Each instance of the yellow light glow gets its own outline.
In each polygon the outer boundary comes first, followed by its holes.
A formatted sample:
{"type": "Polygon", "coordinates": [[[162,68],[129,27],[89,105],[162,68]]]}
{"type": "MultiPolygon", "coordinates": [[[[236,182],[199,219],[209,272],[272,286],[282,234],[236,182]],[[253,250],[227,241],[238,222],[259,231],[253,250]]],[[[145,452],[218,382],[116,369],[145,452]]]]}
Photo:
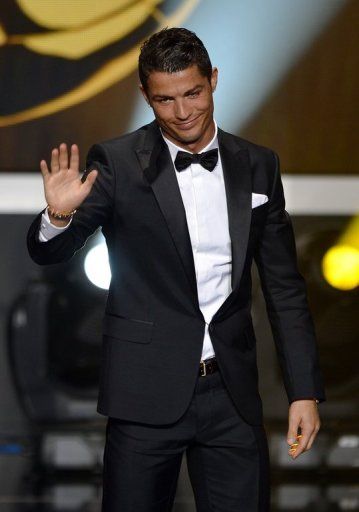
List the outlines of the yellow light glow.
{"type": "Polygon", "coordinates": [[[6,33],[4,29],[0,23],[0,46],[4,45],[6,43],[7,37],[6,33]]]}
{"type": "MultiPolygon", "coordinates": [[[[150,0],[133,2],[126,8],[115,10],[116,5],[125,3],[114,0],[109,3],[107,11],[103,9],[103,3],[98,3],[102,10],[93,12],[85,7],[83,2],[79,5],[71,2],[70,14],[65,11],[67,20],[71,19],[78,23],[69,24],[65,29],[42,33],[30,34],[9,38],[8,44],[20,44],[40,54],[57,56],[69,59],[80,59],[116,41],[124,38],[143,23],[151,16],[160,0],[150,0]],[[94,18],[88,18],[88,23],[85,23],[87,19],[84,15],[84,11],[94,18]]],[[[49,24],[52,15],[57,24],[62,21],[55,15],[59,6],[63,2],[49,2],[46,9],[33,11],[38,14],[42,14],[49,24]]],[[[31,2],[26,1],[25,6],[35,8],[31,2]]],[[[34,2],[43,5],[43,0],[39,2],[34,2]]]]}
{"type": "Polygon", "coordinates": [[[342,290],[351,290],[359,286],[359,250],[354,247],[347,245],[335,245],[327,251],[322,260],[322,271],[325,278],[328,283],[335,288],[342,290]]]}
{"type": "MultiPolygon", "coordinates": [[[[167,16],[158,7],[164,0],[108,0],[101,2],[94,0],[63,1],[57,0],[16,0],[19,6],[27,16],[41,25],[51,28],[50,20],[54,21],[53,28],[58,29],[52,32],[7,35],[0,24],[0,45],[21,45],[37,53],[71,59],[80,59],[105,46],[123,38],[132,30],[142,24],[147,17],[152,17],[156,24],[156,31],[168,27],[181,26],[183,20],[187,18],[200,0],[183,0],[172,14],[167,16]],[[69,16],[70,11],[72,23],[66,23],[66,30],[61,27],[69,16]],[[84,19],[84,5],[91,7],[84,19]],[[64,6],[65,18],[58,15],[64,6]],[[103,17],[98,16],[101,10],[103,17]]],[[[39,118],[65,109],[89,99],[126,77],[137,68],[140,46],[151,33],[147,33],[135,44],[125,52],[102,64],[93,74],[72,89],[65,92],[61,95],[30,107],[22,111],[0,117],[0,128],[39,118]]]]}
{"type": "Polygon", "coordinates": [[[39,25],[54,30],[66,29],[87,25],[96,22],[100,19],[124,10],[137,3],[149,3],[130,0],[75,0],[17,0],[18,5],[25,15],[39,25]]]}

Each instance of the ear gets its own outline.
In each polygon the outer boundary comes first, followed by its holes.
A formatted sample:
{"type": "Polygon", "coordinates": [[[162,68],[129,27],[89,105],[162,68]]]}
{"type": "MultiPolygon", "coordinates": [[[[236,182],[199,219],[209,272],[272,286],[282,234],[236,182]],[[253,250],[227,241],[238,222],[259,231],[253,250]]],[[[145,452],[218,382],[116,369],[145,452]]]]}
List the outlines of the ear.
{"type": "Polygon", "coordinates": [[[214,92],[216,88],[218,79],[218,70],[215,66],[212,70],[211,80],[211,84],[212,92],[214,92]]]}

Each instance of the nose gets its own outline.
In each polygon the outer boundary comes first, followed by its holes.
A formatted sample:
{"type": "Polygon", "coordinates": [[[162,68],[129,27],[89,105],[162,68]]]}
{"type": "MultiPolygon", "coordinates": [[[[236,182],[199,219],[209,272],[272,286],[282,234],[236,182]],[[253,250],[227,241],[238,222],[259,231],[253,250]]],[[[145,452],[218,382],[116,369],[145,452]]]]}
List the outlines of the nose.
{"type": "Polygon", "coordinates": [[[174,110],[176,118],[183,121],[187,119],[191,116],[191,111],[190,107],[185,101],[179,100],[175,102],[175,110],[174,110]]]}

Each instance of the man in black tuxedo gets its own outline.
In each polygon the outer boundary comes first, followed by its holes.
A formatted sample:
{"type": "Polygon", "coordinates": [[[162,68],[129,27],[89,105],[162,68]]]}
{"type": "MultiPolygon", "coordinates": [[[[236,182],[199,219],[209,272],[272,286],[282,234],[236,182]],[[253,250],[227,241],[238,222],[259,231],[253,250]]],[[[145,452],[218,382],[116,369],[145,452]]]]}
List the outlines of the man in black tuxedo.
{"type": "Polygon", "coordinates": [[[108,416],[104,462],[103,511],[171,511],[183,452],[187,454],[187,464],[198,511],[249,512],[270,510],[269,456],[258,385],[255,336],[251,316],[251,266],[253,258],[257,264],[289,404],[288,442],[293,459],[311,447],[320,425],[317,403],[325,400],[312,319],[308,308],[304,281],[297,268],[295,243],[290,219],[285,209],[278,157],[273,151],[220,130],[213,117],[213,97],[218,73],[197,35],[185,29],[171,28],[153,35],[142,47],[139,60],[140,88],[156,119],[130,134],[92,146],[87,157],[87,171],[80,177],[78,147],[73,144],[69,160],[66,143],[52,150],[50,171],[44,160],[40,163],[48,206],[37,215],[29,229],[27,240],[29,254],[40,266],[69,260],[100,225],[107,241],[112,277],[103,323],[103,346],[98,411],[108,416]]]}

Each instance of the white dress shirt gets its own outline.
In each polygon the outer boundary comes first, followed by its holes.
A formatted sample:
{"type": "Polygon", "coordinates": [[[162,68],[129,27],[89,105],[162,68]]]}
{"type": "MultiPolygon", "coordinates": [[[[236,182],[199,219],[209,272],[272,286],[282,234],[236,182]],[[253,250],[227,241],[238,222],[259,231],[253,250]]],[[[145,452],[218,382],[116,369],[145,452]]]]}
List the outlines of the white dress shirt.
{"type": "MultiPolygon", "coordinates": [[[[215,355],[213,347],[208,331],[208,325],[214,315],[231,291],[231,244],[228,226],[228,215],[222,164],[219,153],[218,163],[213,171],[209,171],[195,162],[181,172],[175,171],[185,210],[192,248],[196,274],[199,305],[206,323],[202,353],[202,359],[206,359],[215,355]]],[[[209,144],[199,152],[201,153],[218,147],[217,125],[215,122],[215,133],[209,144]]],[[[169,149],[173,163],[178,151],[185,151],[164,137],[169,149]]]]}
{"type": "MultiPolygon", "coordinates": [[[[174,170],[178,183],[184,206],[192,248],[196,274],[199,305],[206,323],[202,353],[202,360],[215,355],[213,347],[208,330],[208,325],[214,315],[231,291],[231,243],[228,226],[228,218],[224,179],[221,159],[219,154],[218,162],[213,171],[209,171],[195,162],[181,172],[174,170]]],[[[42,217],[39,240],[45,242],[69,227],[71,220],[65,227],[57,227],[50,223],[46,210],[42,217]]],[[[173,163],[178,151],[185,151],[164,137],[169,149],[173,163]]],[[[201,152],[218,147],[217,126],[215,121],[215,133],[211,141],[201,152]]]]}

